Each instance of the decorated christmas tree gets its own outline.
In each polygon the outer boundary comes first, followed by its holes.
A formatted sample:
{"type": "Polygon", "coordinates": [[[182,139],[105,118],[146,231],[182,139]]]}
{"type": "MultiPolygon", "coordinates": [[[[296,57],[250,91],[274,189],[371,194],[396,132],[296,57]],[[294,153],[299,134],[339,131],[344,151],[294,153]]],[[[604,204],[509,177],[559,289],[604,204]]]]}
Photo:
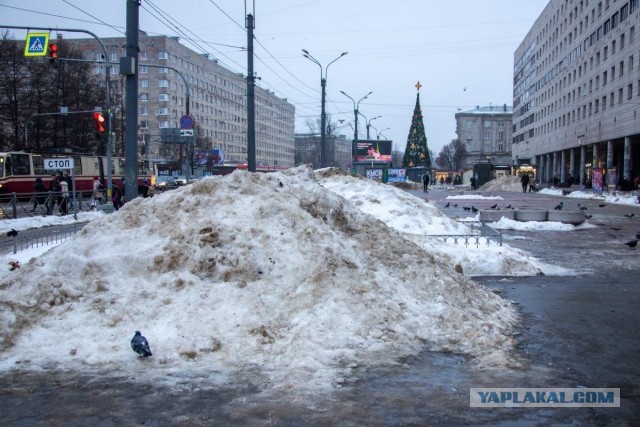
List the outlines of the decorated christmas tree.
{"type": "Polygon", "coordinates": [[[427,144],[427,139],[425,133],[419,97],[419,90],[422,85],[419,82],[415,85],[418,91],[416,103],[403,160],[403,167],[407,168],[422,167],[431,168],[431,161],[427,144]]]}

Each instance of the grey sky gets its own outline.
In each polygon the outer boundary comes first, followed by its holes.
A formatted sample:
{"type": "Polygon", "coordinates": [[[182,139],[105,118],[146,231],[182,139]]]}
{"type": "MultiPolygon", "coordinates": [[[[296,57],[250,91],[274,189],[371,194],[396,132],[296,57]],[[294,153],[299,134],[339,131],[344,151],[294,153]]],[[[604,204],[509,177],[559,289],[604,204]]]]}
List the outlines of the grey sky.
{"type": "MultiPolygon", "coordinates": [[[[350,52],[330,66],[327,75],[327,111],[335,122],[342,119],[354,123],[353,102],[339,92],[344,91],[357,101],[372,90],[372,95],[360,103],[360,112],[370,119],[382,115],[371,123],[388,138],[394,140],[394,148],[404,150],[416,99],[416,81],[421,82],[420,98],[429,148],[437,155],[442,146],[456,138],[454,113],[481,105],[512,105],[512,83],[513,53],[548,2],[544,0],[460,0],[455,2],[435,0],[271,0],[255,0],[255,71],[260,79],[257,84],[289,100],[296,108],[296,132],[308,132],[305,122],[307,118],[320,118],[320,67],[302,56],[301,49],[305,49],[325,66],[345,51],[350,52]]],[[[143,0],[140,12],[140,28],[150,34],[176,35],[195,40],[184,44],[197,52],[208,52],[229,68],[246,75],[246,53],[238,48],[246,46],[245,15],[254,9],[251,1],[246,7],[242,0],[143,0]]],[[[0,0],[0,25],[15,25],[86,29],[100,36],[124,36],[126,0],[108,2],[92,0],[0,0]]],[[[366,137],[364,119],[359,117],[359,138],[366,137]]],[[[347,125],[338,131],[352,138],[353,130],[347,125]]],[[[24,38],[25,31],[15,31],[16,38],[24,38]]],[[[376,131],[371,127],[371,138],[376,139],[376,131]]],[[[78,37],[71,33],[64,33],[64,37],[78,37]]]]}

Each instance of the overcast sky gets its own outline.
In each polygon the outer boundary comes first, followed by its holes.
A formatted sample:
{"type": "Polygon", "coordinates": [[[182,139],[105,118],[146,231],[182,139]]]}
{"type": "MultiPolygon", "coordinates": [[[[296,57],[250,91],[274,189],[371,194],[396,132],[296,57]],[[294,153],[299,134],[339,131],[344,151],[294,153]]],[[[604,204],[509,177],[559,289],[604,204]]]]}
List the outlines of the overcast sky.
{"type": "MultiPolygon", "coordinates": [[[[336,124],[344,119],[344,127],[339,132],[353,138],[353,129],[346,124],[354,121],[353,102],[339,91],[343,91],[357,101],[371,91],[371,95],[360,103],[359,111],[371,121],[371,140],[378,136],[374,128],[393,141],[396,149],[404,150],[416,99],[416,81],[421,82],[420,98],[429,148],[437,155],[441,148],[456,138],[454,114],[460,109],[467,110],[476,106],[512,104],[513,53],[546,5],[548,0],[460,0],[455,2],[434,0],[359,0],[349,1],[327,0],[255,0],[255,11],[250,0],[247,6],[240,0],[142,0],[140,11],[140,28],[151,35],[163,34],[180,36],[188,47],[200,53],[210,53],[229,69],[246,74],[247,54],[241,49],[247,45],[245,13],[255,12],[255,71],[260,79],[257,84],[289,100],[296,108],[296,132],[308,132],[307,119],[318,119],[320,114],[320,67],[302,56],[301,49],[305,49],[325,67],[343,52],[349,53],[328,67],[327,75],[327,112],[336,124]]],[[[34,0],[0,0],[0,25],[31,26],[86,29],[101,37],[124,36],[126,24],[126,1],[34,0]]],[[[360,139],[366,137],[365,119],[360,116],[358,130],[360,139]]],[[[25,31],[15,30],[16,38],[24,38],[25,31]]],[[[72,33],[64,33],[64,37],[79,37],[72,33]]]]}

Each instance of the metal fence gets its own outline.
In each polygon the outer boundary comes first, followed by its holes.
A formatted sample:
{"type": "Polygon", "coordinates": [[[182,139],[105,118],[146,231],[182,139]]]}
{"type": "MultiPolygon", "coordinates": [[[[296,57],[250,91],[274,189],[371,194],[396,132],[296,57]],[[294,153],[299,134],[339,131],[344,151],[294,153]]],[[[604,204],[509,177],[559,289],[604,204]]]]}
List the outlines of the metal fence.
{"type": "Polygon", "coordinates": [[[99,194],[100,198],[93,199],[93,191],[77,191],[74,198],[71,192],[66,196],[59,192],[33,193],[20,193],[0,194],[0,219],[15,219],[23,217],[47,215],[60,215],[73,214],[76,205],[78,212],[93,210],[95,207],[106,203],[106,189],[99,194]]]}
{"type": "Polygon", "coordinates": [[[15,254],[19,251],[54,244],[58,244],[68,239],[84,227],[88,222],[78,222],[70,224],[50,226],[19,231],[10,235],[3,235],[0,239],[0,253],[6,254],[11,252],[15,254]]]}
{"type": "Polygon", "coordinates": [[[496,244],[502,247],[502,233],[482,222],[465,222],[465,224],[469,225],[474,233],[472,234],[446,235],[429,235],[430,237],[434,237],[444,242],[451,242],[457,245],[466,247],[473,246],[477,248],[481,246],[491,246],[492,244],[496,244]]]}

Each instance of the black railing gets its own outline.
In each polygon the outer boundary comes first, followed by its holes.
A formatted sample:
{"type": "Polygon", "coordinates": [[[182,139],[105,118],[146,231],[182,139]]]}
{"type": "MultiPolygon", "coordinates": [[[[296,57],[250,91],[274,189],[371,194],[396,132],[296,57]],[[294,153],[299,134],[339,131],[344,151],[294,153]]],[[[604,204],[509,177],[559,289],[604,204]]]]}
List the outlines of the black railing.
{"type": "Polygon", "coordinates": [[[4,235],[0,237],[0,253],[6,254],[11,252],[15,254],[19,251],[37,247],[58,244],[66,240],[83,228],[89,222],[76,222],[71,224],[49,226],[24,230],[16,230],[16,232],[10,232],[11,235],[4,235]]]}
{"type": "Polygon", "coordinates": [[[465,234],[433,235],[429,235],[430,237],[434,237],[444,242],[453,242],[454,244],[466,247],[473,246],[477,247],[484,246],[490,246],[493,244],[497,244],[502,247],[502,233],[481,222],[465,222],[466,225],[470,226],[472,230],[472,234],[465,234]]]}

